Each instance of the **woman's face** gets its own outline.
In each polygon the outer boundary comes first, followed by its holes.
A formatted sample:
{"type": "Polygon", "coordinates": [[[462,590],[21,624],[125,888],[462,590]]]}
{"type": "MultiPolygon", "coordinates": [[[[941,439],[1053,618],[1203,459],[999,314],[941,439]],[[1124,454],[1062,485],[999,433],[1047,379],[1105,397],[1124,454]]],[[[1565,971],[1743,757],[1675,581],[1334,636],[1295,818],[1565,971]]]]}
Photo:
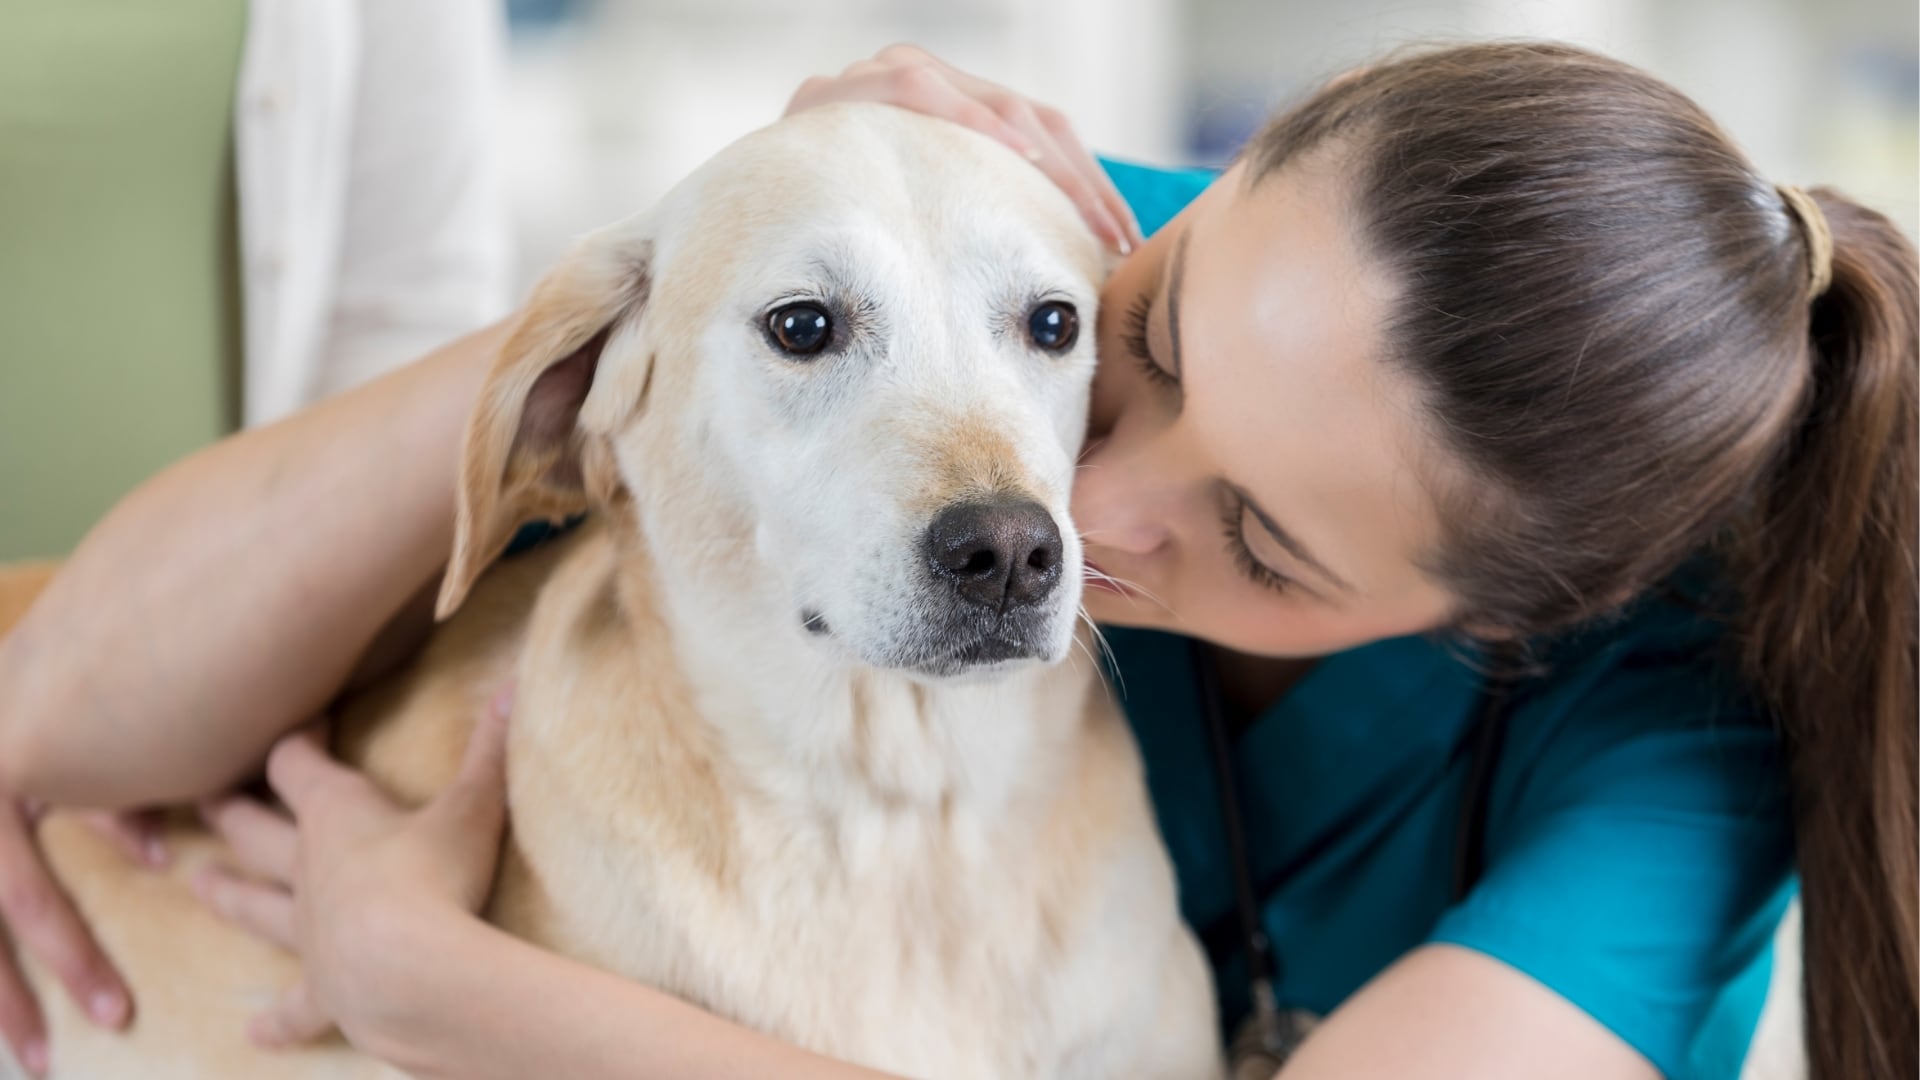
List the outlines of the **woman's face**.
{"type": "Polygon", "coordinates": [[[1411,381],[1381,361],[1381,331],[1394,293],[1390,281],[1366,260],[1341,199],[1335,170],[1315,154],[1243,189],[1244,166],[1236,166],[1114,272],[1103,291],[1090,432],[1072,500],[1091,568],[1125,583],[1117,588],[1090,579],[1085,607],[1101,623],[1166,628],[1260,656],[1313,656],[1437,626],[1448,617],[1449,596],[1419,565],[1438,537],[1437,516],[1421,480],[1436,464],[1411,381]]]}

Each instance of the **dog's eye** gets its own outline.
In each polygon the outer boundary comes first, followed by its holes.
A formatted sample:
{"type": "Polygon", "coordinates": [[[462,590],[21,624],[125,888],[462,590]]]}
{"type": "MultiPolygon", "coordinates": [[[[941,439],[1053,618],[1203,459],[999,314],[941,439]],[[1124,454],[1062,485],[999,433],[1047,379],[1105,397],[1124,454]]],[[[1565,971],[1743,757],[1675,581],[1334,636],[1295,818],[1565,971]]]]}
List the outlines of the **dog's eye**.
{"type": "Polygon", "coordinates": [[[797,357],[808,357],[818,354],[830,344],[833,334],[833,323],[827,312],[812,303],[793,303],[774,310],[769,316],[768,331],[775,344],[787,354],[797,357]]]}
{"type": "Polygon", "coordinates": [[[1077,313],[1073,305],[1060,301],[1050,301],[1037,306],[1029,317],[1028,328],[1030,337],[1034,344],[1045,350],[1053,352],[1064,352],[1071,348],[1077,339],[1079,324],[1077,313]]]}

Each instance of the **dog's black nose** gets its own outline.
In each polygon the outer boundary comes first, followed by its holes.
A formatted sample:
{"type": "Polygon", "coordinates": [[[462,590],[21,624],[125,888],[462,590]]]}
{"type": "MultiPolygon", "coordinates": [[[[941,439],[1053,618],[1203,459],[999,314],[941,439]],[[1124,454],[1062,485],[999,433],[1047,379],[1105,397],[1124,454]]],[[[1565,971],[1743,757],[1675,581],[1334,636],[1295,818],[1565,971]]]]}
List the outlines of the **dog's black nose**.
{"type": "Polygon", "coordinates": [[[938,515],[928,529],[926,543],[929,564],[936,577],[948,581],[965,601],[999,610],[1036,603],[1050,593],[1059,580],[1063,545],[1057,525],[1046,509],[1031,499],[998,498],[952,505],[938,515]]]}

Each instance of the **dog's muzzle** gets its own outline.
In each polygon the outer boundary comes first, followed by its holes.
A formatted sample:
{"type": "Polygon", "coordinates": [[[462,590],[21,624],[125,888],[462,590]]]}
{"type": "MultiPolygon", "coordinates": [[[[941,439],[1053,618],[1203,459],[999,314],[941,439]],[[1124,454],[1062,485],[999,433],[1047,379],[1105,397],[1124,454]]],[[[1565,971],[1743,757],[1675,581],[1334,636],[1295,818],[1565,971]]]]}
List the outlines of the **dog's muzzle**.
{"type": "Polygon", "coordinates": [[[1046,656],[1062,574],[1063,542],[1054,517],[1035,500],[1015,497],[991,497],[952,505],[938,513],[926,530],[923,542],[934,607],[929,620],[930,642],[923,668],[931,673],[949,674],[993,663],[1046,656]]]}

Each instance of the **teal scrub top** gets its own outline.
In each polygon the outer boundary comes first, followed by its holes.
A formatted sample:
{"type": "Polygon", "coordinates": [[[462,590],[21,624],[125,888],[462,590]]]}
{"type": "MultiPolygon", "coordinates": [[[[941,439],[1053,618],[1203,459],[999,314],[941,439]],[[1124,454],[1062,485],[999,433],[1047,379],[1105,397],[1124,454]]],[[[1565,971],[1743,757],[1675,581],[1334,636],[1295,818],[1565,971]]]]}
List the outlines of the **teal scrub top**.
{"type": "MultiPolygon", "coordinates": [[[[1535,978],[1615,1032],[1670,1078],[1732,1078],[1740,1071],[1769,985],[1772,933],[1795,889],[1783,755],[1774,731],[1720,664],[1721,633],[1695,580],[1643,598],[1620,617],[1542,646],[1542,671],[1518,684],[1486,804],[1485,873],[1460,903],[1451,898],[1456,829],[1467,786],[1470,732],[1483,681],[1462,646],[1428,638],[1392,639],[1327,657],[1236,737],[1233,762],[1262,918],[1280,962],[1277,990],[1284,1004],[1326,1014],[1404,953],[1427,943],[1450,943],[1489,955],[1535,978]]],[[[1245,962],[1219,801],[1190,653],[1184,638],[1114,628],[1114,680],[1140,742],[1160,827],[1178,870],[1182,913],[1201,936],[1212,962],[1226,1030],[1247,1013],[1245,962]]],[[[1102,162],[1150,236],[1213,180],[1212,173],[1102,162]]]]}

